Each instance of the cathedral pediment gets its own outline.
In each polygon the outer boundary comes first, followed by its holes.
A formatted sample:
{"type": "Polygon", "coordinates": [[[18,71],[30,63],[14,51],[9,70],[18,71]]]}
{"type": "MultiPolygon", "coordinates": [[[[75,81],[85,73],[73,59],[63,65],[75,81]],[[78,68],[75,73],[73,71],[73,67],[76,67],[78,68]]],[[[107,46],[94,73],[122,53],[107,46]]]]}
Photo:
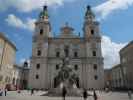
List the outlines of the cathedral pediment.
{"type": "Polygon", "coordinates": [[[62,27],[61,28],[61,32],[59,38],[78,38],[80,36],[75,35],[73,31],[75,30],[67,24],[69,23],[67,23],[62,27]]]}

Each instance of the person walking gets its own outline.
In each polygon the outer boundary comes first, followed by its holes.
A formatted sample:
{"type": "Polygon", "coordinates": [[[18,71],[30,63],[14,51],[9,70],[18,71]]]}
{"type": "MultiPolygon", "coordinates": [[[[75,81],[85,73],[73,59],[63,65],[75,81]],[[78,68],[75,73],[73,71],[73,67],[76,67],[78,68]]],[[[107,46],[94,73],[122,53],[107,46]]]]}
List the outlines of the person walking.
{"type": "Polygon", "coordinates": [[[6,97],[7,95],[7,88],[4,89],[5,95],[6,97]]]}
{"type": "Polygon", "coordinates": [[[3,92],[1,88],[0,90],[0,96],[4,95],[3,94],[3,92]]]}
{"type": "Polygon", "coordinates": [[[63,100],[65,100],[65,97],[67,93],[67,91],[64,85],[62,89],[62,94],[63,100]]]}
{"type": "Polygon", "coordinates": [[[34,93],[34,89],[31,89],[31,95],[35,94],[34,93]]]}
{"type": "Polygon", "coordinates": [[[93,96],[94,100],[98,100],[97,94],[96,93],[94,89],[93,94],[93,96]]]}
{"type": "Polygon", "coordinates": [[[84,89],[83,94],[83,96],[84,100],[87,100],[88,94],[86,89],[84,89]]]}
{"type": "Polygon", "coordinates": [[[128,96],[130,100],[132,99],[132,94],[130,90],[128,92],[128,96]]]}

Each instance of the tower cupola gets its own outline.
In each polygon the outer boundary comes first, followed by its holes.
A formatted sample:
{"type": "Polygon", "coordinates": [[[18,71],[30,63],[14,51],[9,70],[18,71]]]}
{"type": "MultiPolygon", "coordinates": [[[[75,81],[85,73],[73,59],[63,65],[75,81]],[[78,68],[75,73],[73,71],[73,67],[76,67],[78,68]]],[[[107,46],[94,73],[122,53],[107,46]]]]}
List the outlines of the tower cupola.
{"type": "Polygon", "coordinates": [[[93,38],[98,37],[100,36],[99,33],[99,22],[96,21],[95,16],[90,6],[88,4],[87,9],[85,13],[85,16],[83,30],[85,38],[90,38],[95,37],[93,38]]]}
{"type": "Polygon", "coordinates": [[[48,7],[46,5],[42,8],[44,9],[40,12],[39,17],[40,18],[36,21],[35,26],[35,37],[47,38],[52,36],[51,31],[51,25],[49,19],[48,11],[48,7]]]}
{"type": "Polygon", "coordinates": [[[39,15],[39,19],[41,19],[47,21],[48,21],[49,17],[48,13],[48,9],[46,8],[49,8],[45,5],[43,8],[43,12],[42,10],[39,15]]]}
{"type": "Polygon", "coordinates": [[[88,5],[87,8],[87,10],[85,14],[85,20],[87,21],[91,21],[95,20],[95,16],[94,13],[93,13],[90,5],[88,5]]]}

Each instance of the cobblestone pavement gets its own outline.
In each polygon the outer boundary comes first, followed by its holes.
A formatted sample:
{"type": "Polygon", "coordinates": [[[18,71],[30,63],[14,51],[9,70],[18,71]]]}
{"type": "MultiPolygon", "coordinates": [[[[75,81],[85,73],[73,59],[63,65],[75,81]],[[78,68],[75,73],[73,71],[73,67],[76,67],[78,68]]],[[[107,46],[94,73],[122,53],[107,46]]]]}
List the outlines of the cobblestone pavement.
{"type": "MultiPolygon", "coordinates": [[[[14,91],[15,92],[8,92],[6,98],[5,96],[1,96],[0,99],[1,100],[62,100],[62,98],[60,97],[54,97],[40,96],[38,96],[42,94],[45,93],[41,91],[35,92],[35,94],[31,96],[30,94],[30,90],[29,92],[27,91],[21,91],[21,92],[19,95],[18,93],[14,91]]],[[[108,93],[97,93],[98,95],[98,100],[133,100],[133,98],[131,99],[129,99],[127,93],[112,92],[108,93]]],[[[83,98],[81,97],[66,97],[66,100],[83,100],[83,98]]],[[[88,99],[86,100],[93,100],[93,99],[92,97],[88,97],[88,99]]]]}

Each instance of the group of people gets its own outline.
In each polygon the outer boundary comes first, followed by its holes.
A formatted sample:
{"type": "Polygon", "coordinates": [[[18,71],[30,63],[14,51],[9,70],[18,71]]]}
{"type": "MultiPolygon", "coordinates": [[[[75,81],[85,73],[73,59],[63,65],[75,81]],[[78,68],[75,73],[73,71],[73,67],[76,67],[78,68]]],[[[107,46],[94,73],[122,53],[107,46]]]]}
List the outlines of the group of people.
{"type": "Polygon", "coordinates": [[[6,96],[7,94],[7,89],[6,88],[4,89],[0,89],[0,96],[4,96],[2,95],[6,96]]]}
{"type": "MultiPolygon", "coordinates": [[[[93,100],[98,100],[98,97],[95,90],[93,90],[93,95],[89,94],[88,93],[86,89],[84,89],[83,94],[83,96],[84,100],[87,100],[88,96],[91,96],[95,99],[93,100]]],[[[67,91],[65,87],[63,87],[62,92],[62,94],[63,100],[65,100],[66,94],[67,96],[67,91]]],[[[129,90],[128,93],[129,100],[133,99],[132,98],[132,91],[129,90]]]]}
{"type": "MultiPolygon", "coordinates": [[[[88,94],[87,90],[85,88],[83,91],[82,97],[83,95],[84,100],[87,100],[88,96],[91,96],[95,99],[93,100],[98,100],[98,98],[97,94],[95,90],[93,90],[93,94],[88,94]]],[[[5,88],[6,89],[0,89],[0,96],[7,96],[7,91],[9,91],[5,88]]],[[[63,100],[65,100],[65,98],[67,94],[67,90],[64,86],[62,89],[62,94],[63,100]]],[[[128,91],[128,95],[129,99],[132,99],[132,92],[130,91],[128,91]]],[[[35,94],[34,93],[34,89],[31,89],[31,95],[35,94]]],[[[18,89],[18,93],[21,93],[20,89],[19,91],[18,89]]]]}
{"type": "Polygon", "coordinates": [[[93,90],[93,95],[88,94],[86,89],[85,91],[84,89],[83,96],[84,100],[86,100],[88,96],[93,96],[94,100],[98,100],[98,97],[95,90],[93,90]]]}
{"type": "MultiPolygon", "coordinates": [[[[88,94],[87,90],[85,89],[84,88],[83,95],[84,100],[87,100],[88,96],[93,96],[94,100],[98,100],[98,97],[95,90],[93,90],[93,95],[88,94]]],[[[63,100],[65,100],[66,94],[67,96],[67,91],[65,87],[63,87],[62,92],[62,94],[63,100]]]]}

